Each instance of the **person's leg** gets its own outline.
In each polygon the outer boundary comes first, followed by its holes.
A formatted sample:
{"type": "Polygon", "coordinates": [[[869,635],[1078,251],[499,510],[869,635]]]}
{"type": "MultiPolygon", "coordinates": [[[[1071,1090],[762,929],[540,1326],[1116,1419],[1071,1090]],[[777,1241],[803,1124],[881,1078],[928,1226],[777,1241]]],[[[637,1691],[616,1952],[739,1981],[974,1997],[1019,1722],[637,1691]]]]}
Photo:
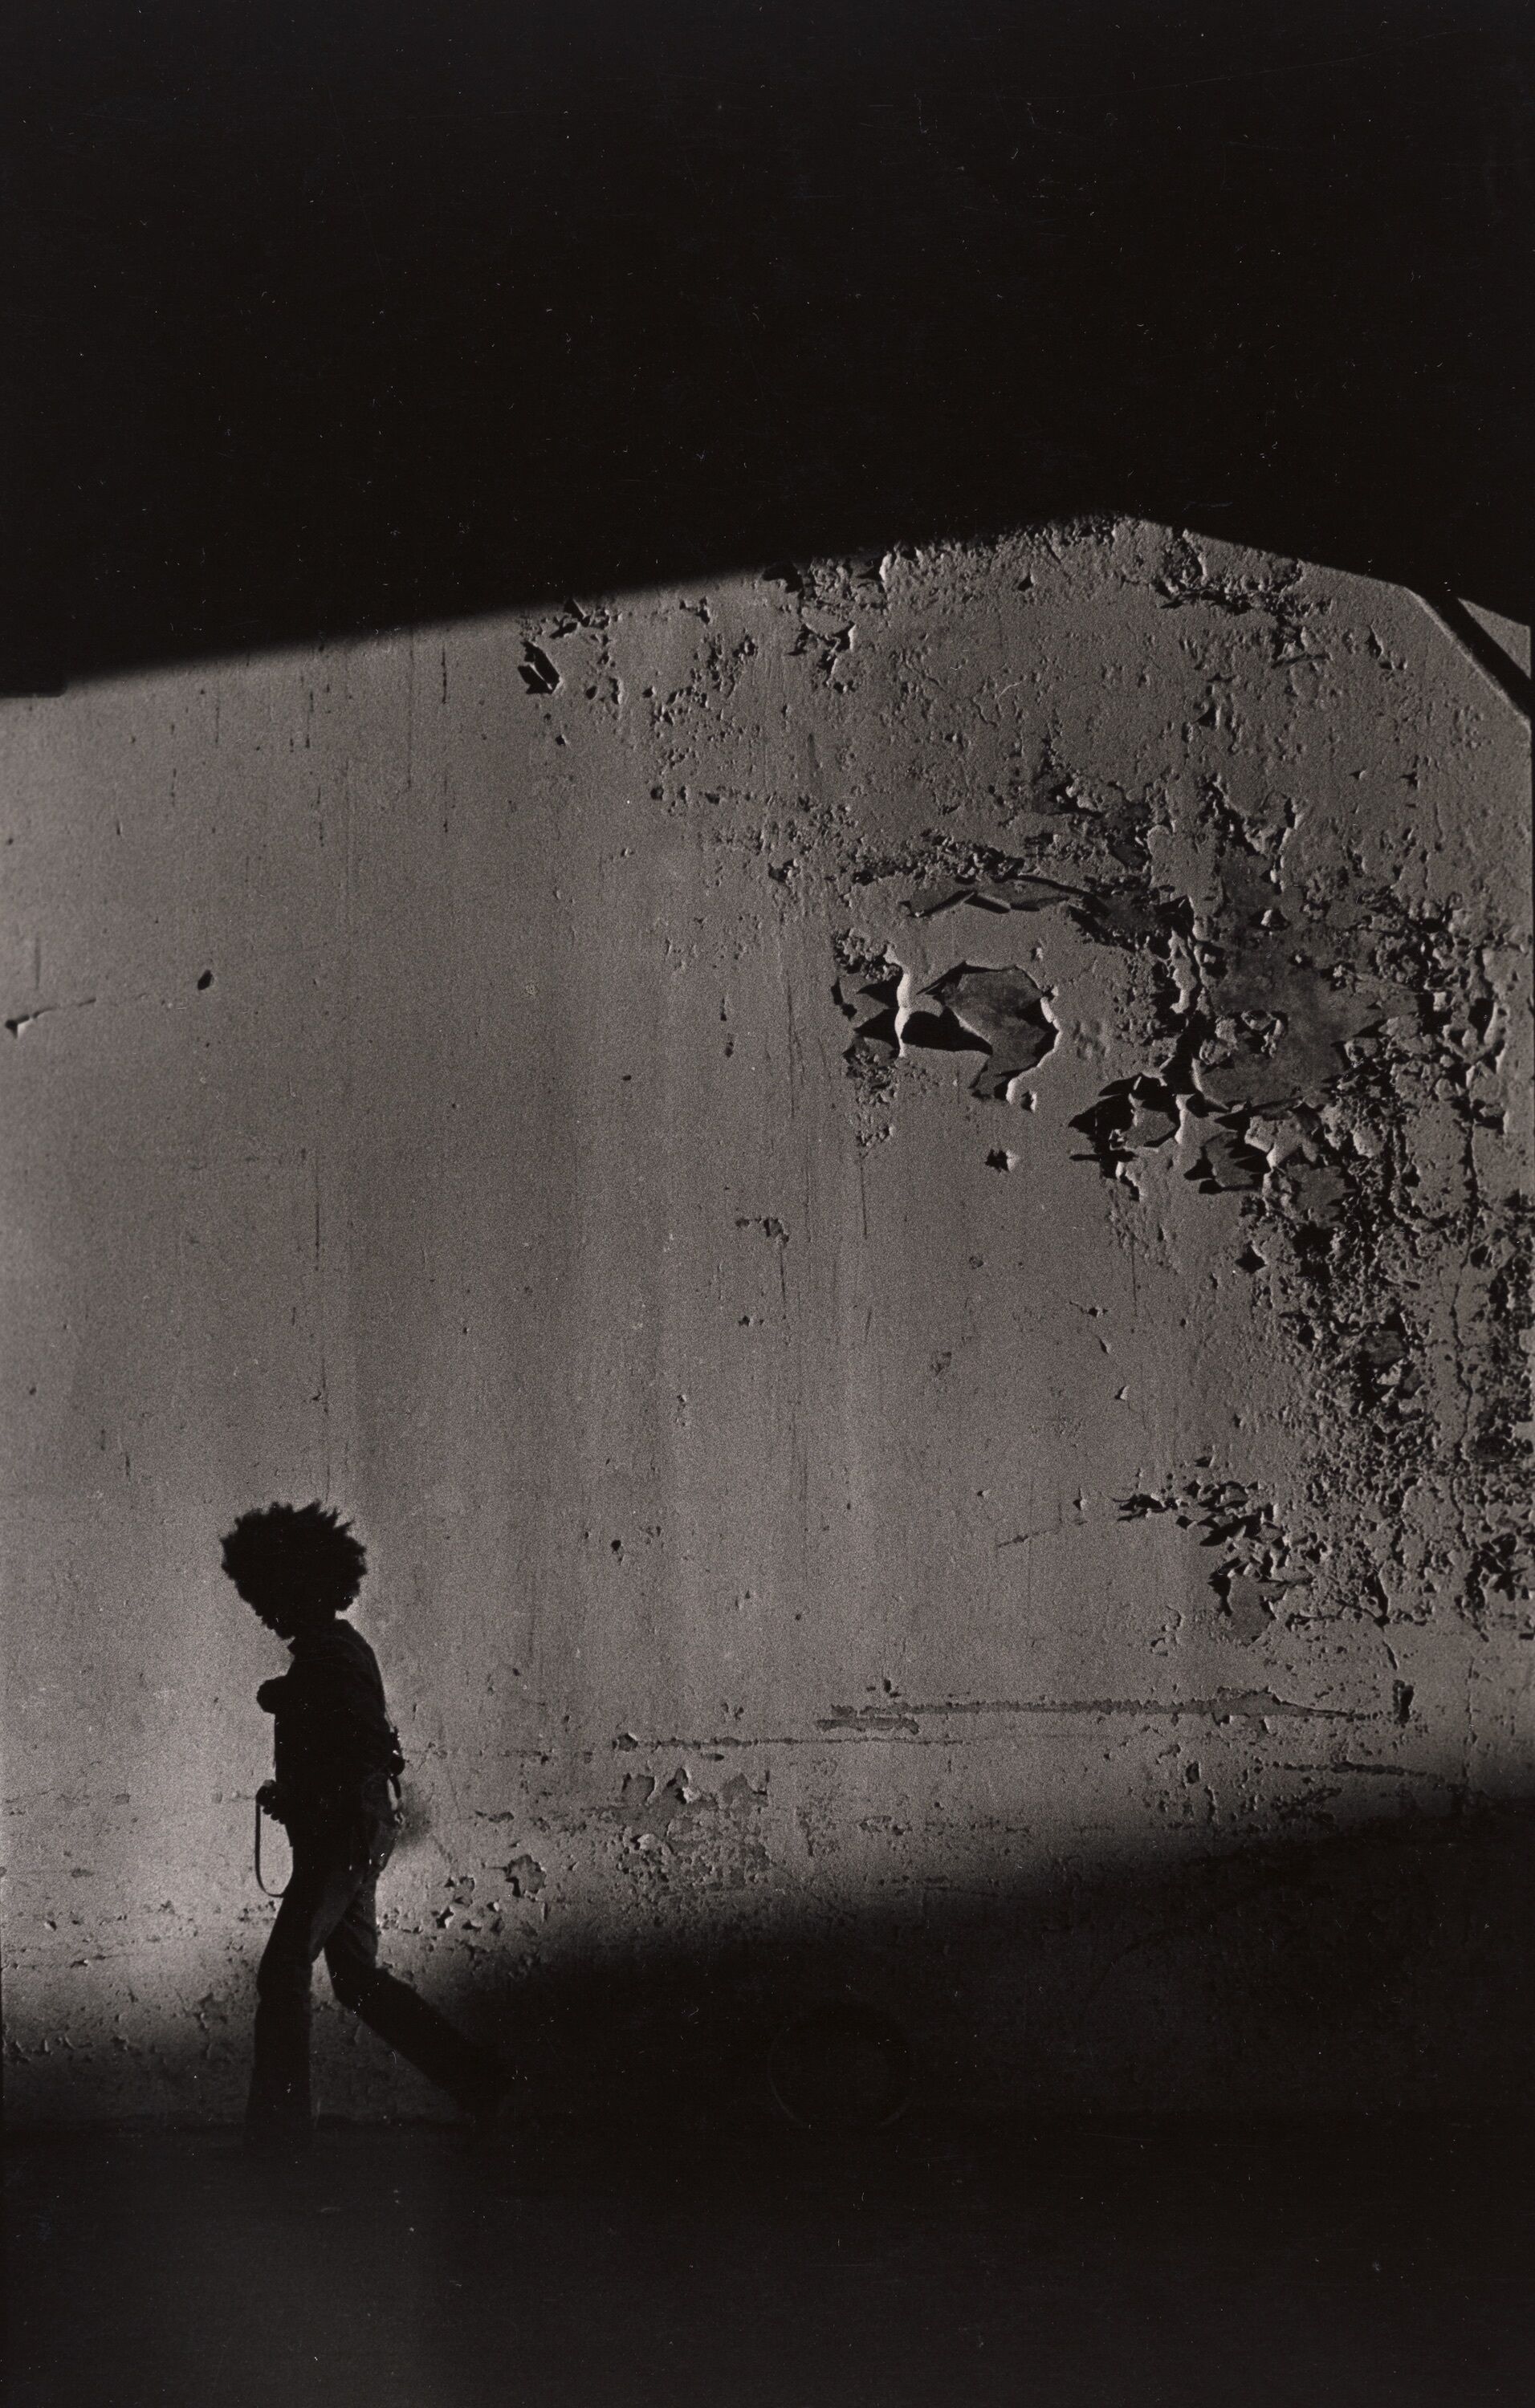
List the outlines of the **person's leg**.
{"type": "Polygon", "coordinates": [[[473,2114],[488,2114],[509,2088],[509,2073],[492,2054],[466,2039],[412,1990],[379,1965],[376,1903],[377,1877],[390,1852],[389,1835],[380,1834],[366,1870],[324,1946],[325,1958],[335,1995],[387,2043],[473,2114]]]}
{"type": "Polygon", "coordinates": [[[304,2146],[312,2132],[309,2061],[310,1980],[313,1962],[348,1909],[359,1884],[368,1873],[366,1851],[328,1834],[293,1834],[293,1870],[258,1971],[252,2073],[246,2114],[246,2138],[251,2148],[304,2146]]]}

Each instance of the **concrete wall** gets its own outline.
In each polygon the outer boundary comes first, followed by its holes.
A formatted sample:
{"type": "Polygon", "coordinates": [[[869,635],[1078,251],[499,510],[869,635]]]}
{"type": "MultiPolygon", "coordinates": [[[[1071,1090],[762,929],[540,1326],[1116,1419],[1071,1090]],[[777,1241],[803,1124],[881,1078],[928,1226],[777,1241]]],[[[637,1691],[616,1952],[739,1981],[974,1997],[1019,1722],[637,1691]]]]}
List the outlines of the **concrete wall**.
{"type": "MultiPolygon", "coordinates": [[[[394,1961],[560,2086],[755,2081],[758,2041],[794,2002],[852,1986],[903,2020],[934,2094],[1035,2103],[1266,2106],[1530,2099],[1521,2014],[1531,1614],[1528,1560],[1528,835],[1525,730],[1502,695],[1410,595],[1128,523],[826,566],[311,653],[177,670],[6,710],[7,2095],[20,2117],[229,2112],[239,2099],[251,1970],[271,1914],[249,1874],[251,1796],[267,1768],[253,1686],[281,1657],[220,1576],[216,1540],[242,1506],[319,1495],[354,1513],[375,1564],[361,1604],[410,1756],[411,1828],[385,1890],[394,1961]]],[[[323,2018],[326,2102],[366,2111],[430,2103],[365,2032],[323,2018]]]]}

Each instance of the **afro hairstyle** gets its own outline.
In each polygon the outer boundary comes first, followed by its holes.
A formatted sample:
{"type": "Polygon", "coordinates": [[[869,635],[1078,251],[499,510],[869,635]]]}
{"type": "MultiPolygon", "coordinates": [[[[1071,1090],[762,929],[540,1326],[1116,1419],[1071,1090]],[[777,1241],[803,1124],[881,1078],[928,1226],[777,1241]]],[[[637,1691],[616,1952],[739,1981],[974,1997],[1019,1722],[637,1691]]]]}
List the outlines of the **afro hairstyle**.
{"type": "Polygon", "coordinates": [[[366,1567],[366,1551],[337,1512],[315,1502],[299,1507],[278,1502],[243,1512],[222,1542],[223,1570],[243,1599],[257,1606],[276,1593],[291,1596],[318,1612],[341,1613],[356,1599],[366,1567]]]}

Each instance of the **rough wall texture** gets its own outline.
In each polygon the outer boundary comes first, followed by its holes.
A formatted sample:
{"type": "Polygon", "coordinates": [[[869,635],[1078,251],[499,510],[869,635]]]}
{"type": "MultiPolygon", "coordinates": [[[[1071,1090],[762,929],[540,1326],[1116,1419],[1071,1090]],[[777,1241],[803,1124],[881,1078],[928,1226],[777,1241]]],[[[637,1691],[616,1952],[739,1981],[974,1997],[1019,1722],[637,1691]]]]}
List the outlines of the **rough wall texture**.
{"type": "MultiPolygon", "coordinates": [[[[362,1604],[411,1758],[411,1826],[385,1890],[393,1960],[557,2083],[752,2082],[754,2042],[794,2001],[849,1985],[901,2017],[935,2091],[1026,2102],[1217,2106],[1529,2100],[1520,2009],[1529,1784],[1528,780],[1524,730],[1503,698],[1409,595],[1125,523],[765,575],[724,587],[105,686],[8,710],[7,930],[8,2098],[22,2116],[229,2111],[239,2094],[251,1967],[270,1914],[248,1871],[250,1797],[266,1769],[253,1687],[281,1658],[219,1575],[216,1537],[245,1504],[320,1494],[354,1512],[376,1563],[362,1604]]],[[[365,2033],[323,2018],[328,2100],[366,2111],[429,2103],[365,2033]]]]}

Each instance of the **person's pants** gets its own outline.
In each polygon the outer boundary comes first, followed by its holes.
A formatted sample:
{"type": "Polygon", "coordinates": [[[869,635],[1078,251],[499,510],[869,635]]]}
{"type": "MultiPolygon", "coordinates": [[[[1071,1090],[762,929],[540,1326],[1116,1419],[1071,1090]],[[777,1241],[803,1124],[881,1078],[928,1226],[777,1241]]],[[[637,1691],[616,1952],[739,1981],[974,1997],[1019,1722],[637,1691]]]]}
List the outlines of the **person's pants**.
{"type": "Polygon", "coordinates": [[[395,1833],[389,1817],[367,1811],[292,1830],[293,1870],[258,1971],[253,2071],[245,2122],[251,2140],[304,2143],[312,2128],[309,2067],[310,1984],[313,1962],[323,1951],[336,1998],[469,2113],[486,2112],[506,2086],[507,2073],[493,2056],[459,2035],[444,2018],[378,1964],[376,1884],[392,1850],[395,1833]]]}

